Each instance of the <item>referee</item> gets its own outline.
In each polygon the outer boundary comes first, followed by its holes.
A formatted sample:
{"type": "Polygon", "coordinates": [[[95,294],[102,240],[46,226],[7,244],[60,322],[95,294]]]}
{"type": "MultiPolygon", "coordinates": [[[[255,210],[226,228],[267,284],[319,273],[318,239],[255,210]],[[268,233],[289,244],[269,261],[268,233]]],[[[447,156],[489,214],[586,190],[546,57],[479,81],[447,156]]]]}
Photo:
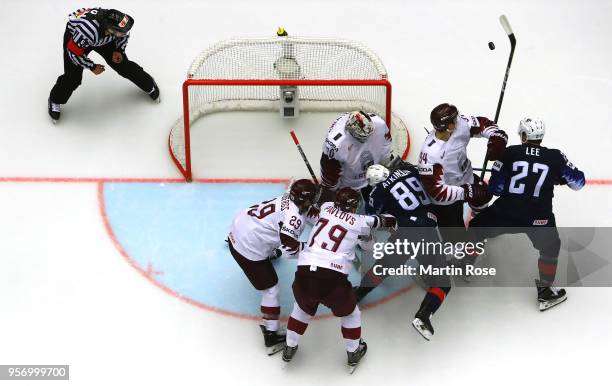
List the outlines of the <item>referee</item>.
{"type": "Polygon", "coordinates": [[[97,76],[106,70],[104,65],[94,63],[87,55],[93,50],[102,56],[108,65],[123,77],[128,79],[149,95],[155,101],[160,102],[160,91],[153,78],[136,63],[128,59],[125,50],[129,37],[129,32],[134,23],[134,19],[128,15],[113,9],[91,8],[82,8],[69,15],[63,40],[64,74],[60,75],[50,93],[48,101],[48,112],[54,123],[60,118],[60,105],[66,103],[75,89],[81,84],[83,69],[91,70],[97,76]]]}

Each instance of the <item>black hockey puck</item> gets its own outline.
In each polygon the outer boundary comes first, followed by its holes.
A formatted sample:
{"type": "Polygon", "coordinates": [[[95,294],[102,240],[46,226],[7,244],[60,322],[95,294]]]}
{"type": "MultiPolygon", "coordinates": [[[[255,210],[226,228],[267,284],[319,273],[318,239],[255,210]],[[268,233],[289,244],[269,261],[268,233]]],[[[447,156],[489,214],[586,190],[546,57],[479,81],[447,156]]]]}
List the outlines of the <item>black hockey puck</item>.
{"type": "Polygon", "coordinates": [[[488,46],[490,50],[494,50],[495,48],[495,46],[493,42],[489,42],[488,45],[488,46]]]}

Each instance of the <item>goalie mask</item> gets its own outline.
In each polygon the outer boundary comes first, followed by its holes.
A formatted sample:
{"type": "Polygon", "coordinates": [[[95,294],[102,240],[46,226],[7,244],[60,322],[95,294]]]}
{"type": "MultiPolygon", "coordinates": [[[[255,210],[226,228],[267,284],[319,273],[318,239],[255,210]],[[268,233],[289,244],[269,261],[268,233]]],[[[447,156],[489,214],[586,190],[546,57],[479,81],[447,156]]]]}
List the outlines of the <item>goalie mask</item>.
{"type": "Polygon", "coordinates": [[[292,184],[290,189],[289,196],[290,200],[297,206],[301,214],[306,212],[314,202],[316,197],[317,189],[315,185],[311,180],[307,179],[299,179],[292,184]]]}
{"type": "Polygon", "coordinates": [[[335,197],[334,206],[339,209],[346,212],[355,213],[359,204],[361,200],[361,196],[359,192],[349,187],[344,187],[337,192],[335,197]]]}
{"type": "Polygon", "coordinates": [[[348,119],[345,126],[347,131],[356,139],[362,143],[366,141],[368,137],[372,134],[374,130],[374,126],[372,121],[369,115],[362,111],[353,111],[348,114],[348,119]]]}
{"type": "Polygon", "coordinates": [[[367,168],[366,177],[369,186],[374,186],[383,181],[387,179],[389,175],[389,170],[385,167],[381,165],[372,165],[367,168]]]}
{"type": "Polygon", "coordinates": [[[523,134],[525,134],[525,140],[531,141],[534,140],[542,140],[544,136],[545,132],[545,125],[542,119],[536,118],[525,118],[520,121],[519,126],[518,133],[523,141],[523,134]]]}

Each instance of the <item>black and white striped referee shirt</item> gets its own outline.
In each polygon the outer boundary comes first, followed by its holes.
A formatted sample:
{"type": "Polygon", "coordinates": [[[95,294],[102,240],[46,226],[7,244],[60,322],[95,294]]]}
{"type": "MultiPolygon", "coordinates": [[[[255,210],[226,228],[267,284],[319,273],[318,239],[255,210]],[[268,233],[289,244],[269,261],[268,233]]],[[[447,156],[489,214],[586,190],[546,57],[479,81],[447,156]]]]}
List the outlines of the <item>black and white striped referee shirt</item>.
{"type": "Polygon", "coordinates": [[[129,38],[129,32],[125,37],[117,38],[111,35],[106,35],[100,23],[97,19],[97,15],[101,8],[82,8],[68,15],[67,28],[73,36],[67,43],[67,52],[69,57],[73,63],[84,68],[91,70],[95,67],[95,63],[87,57],[85,52],[87,48],[103,46],[114,41],[118,51],[124,52],[129,38]]]}

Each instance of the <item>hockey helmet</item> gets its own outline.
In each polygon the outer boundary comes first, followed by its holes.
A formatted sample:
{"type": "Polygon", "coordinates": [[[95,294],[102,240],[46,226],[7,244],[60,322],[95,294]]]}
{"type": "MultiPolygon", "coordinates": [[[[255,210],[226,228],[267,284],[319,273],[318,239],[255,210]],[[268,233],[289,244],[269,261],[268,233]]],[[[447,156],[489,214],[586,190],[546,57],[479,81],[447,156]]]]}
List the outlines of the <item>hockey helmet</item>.
{"type": "Polygon", "coordinates": [[[449,124],[454,123],[456,124],[456,122],[458,115],[458,109],[453,105],[446,103],[442,103],[434,108],[431,112],[430,117],[431,122],[435,130],[442,132],[448,130],[449,124]]]}
{"type": "Polygon", "coordinates": [[[337,192],[335,197],[334,206],[338,208],[343,211],[348,212],[354,213],[356,211],[359,204],[361,200],[361,196],[359,192],[349,187],[344,187],[337,192]]]}
{"type": "Polygon", "coordinates": [[[388,178],[390,172],[385,166],[377,164],[368,167],[366,173],[366,177],[367,181],[370,186],[374,186],[388,178]]]}
{"type": "Polygon", "coordinates": [[[298,207],[301,213],[307,211],[314,202],[316,197],[317,189],[316,185],[312,181],[308,179],[299,179],[292,184],[289,193],[289,197],[292,202],[298,207]]]}
{"type": "Polygon", "coordinates": [[[545,132],[545,125],[544,121],[538,118],[532,118],[526,117],[521,120],[519,124],[518,133],[523,141],[523,134],[525,134],[525,140],[542,140],[544,136],[545,132]]]}

